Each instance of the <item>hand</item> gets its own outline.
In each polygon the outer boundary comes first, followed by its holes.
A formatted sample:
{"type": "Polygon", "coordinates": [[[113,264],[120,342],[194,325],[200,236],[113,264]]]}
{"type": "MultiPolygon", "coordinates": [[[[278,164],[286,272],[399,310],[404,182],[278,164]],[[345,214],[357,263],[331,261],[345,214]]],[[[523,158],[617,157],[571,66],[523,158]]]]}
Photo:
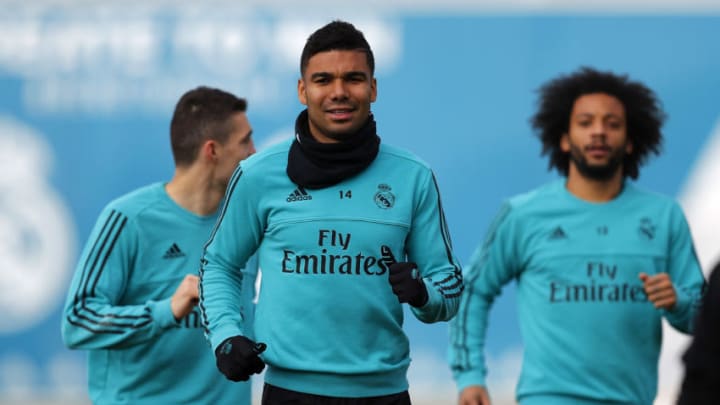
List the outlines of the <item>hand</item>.
{"type": "Polygon", "coordinates": [[[416,264],[411,262],[397,262],[391,250],[388,246],[382,245],[381,252],[382,259],[389,269],[389,280],[393,292],[401,303],[406,302],[415,307],[421,307],[428,301],[428,293],[424,283],[418,272],[416,264]]]}
{"type": "Polygon", "coordinates": [[[231,381],[247,381],[251,375],[260,373],[264,369],[265,364],[259,356],[266,348],[265,343],[256,343],[244,336],[238,335],[225,340],[215,349],[216,360],[216,364],[219,370],[231,381]]]}
{"type": "Polygon", "coordinates": [[[640,273],[639,277],[643,284],[644,290],[650,302],[652,302],[656,308],[661,309],[672,310],[677,302],[677,297],[676,292],[668,274],[666,273],[660,273],[650,276],[645,273],[640,273]]]}
{"type": "Polygon", "coordinates": [[[459,397],[458,405],[491,405],[489,395],[485,387],[477,385],[472,385],[474,386],[469,386],[462,390],[459,397]]]}
{"type": "Polygon", "coordinates": [[[171,310],[174,317],[178,321],[188,315],[198,303],[199,299],[198,287],[199,279],[196,275],[187,275],[176,289],[171,299],[171,310]]]}

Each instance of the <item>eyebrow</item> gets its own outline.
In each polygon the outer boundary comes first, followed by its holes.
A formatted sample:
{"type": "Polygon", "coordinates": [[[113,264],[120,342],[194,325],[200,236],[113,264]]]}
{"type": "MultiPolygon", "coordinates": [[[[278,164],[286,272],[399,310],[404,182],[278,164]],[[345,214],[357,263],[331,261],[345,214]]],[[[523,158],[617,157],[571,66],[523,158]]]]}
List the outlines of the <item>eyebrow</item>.
{"type": "MultiPolygon", "coordinates": [[[[362,71],[350,71],[349,72],[345,72],[340,76],[344,78],[345,78],[361,76],[364,78],[368,78],[368,76],[366,72],[362,71]]],[[[311,78],[312,79],[321,78],[334,77],[335,75],[331,73],[327,72],[316,72],[318,73],[314,73],[310,76],[311,78]]]]}
{"type": "MultiPolygon", "coordinates": [[[[596,115],[593,113],[585,112],[582,112],[574,114],[574,116],[580,118],[589,117],[593,117],[596,115]]],[[[602,118],[606,118],[613,117],[623,119],[625,118],[621,115],[613,113],[608,113],[603,115],[602,114],[602,118]]]]}

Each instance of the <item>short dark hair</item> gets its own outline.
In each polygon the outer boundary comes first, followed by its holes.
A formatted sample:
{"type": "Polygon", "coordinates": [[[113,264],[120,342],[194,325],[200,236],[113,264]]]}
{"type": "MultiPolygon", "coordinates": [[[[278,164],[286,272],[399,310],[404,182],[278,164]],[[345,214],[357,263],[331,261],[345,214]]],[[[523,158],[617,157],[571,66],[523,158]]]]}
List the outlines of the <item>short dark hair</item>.
{"type": "Polygon", "coordinates": [[[232,123],[229,119],[238,112],[245,112],[247,108],[247,101],[223,90],[201,86],[186,92],[181,96],[175,108],[170,127],[171,145],[176,166],[186,166],[192,164],[197,157],[200,146],[207,140],[211,139],[222,143],[226,142],[232,130],[232,123]]]}
{"type": "Polygon", "coordinates": [[[317,30],[309,36],[304,47],[301,55],[300,68],[301,75],[304,75],[309,59],[317,53],[335,50],[356,50],[365,52],[368,66],[373,76],[375,65],[374,56],[369,44],[361,31],[357,29],[350,23],[339,20],[334,20],[317,30]]]}
{"type": "Polygon", "coordinates": [[[560,76],[546,83],[539,88],[538,110],[531,120],[531,124],[542,143],[542,155],[550,155],[549,168],[556,168],[562,175],[567,176],[569,168],[569,155],[560,149],[560,138],[569,131],[570,118],[575,101],[580,97],[587,94],[602,93],[615,97],[623,104],[625,110],[628,139],[632,142],[633,152],[625,157],[623,163],[623,175],[636,179],[639,174],[639,168],[651,154],[659,155],[663,139],[661,129],[666,117],[660,102],[654,92],[641,82],[630,80],[627,75],[620,75],[610,72],[599,71],[589,67],[582,67],[572,74],[560,76]]]}

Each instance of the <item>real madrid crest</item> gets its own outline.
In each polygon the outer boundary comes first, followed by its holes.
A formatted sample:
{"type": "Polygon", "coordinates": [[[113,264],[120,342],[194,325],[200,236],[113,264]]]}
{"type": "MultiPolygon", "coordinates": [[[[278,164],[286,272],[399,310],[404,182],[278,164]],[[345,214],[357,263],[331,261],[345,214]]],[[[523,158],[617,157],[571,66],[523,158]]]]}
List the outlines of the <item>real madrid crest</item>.
{"type": "Polygon", "coordinates": [[[652,222],[650,218],[644,217],[640,219],[640,224],[638,230],[640,235],[644,238],[648,240],[653,240],[655,236],[656,226],[652,222]]]}
{"type": "Polygon", "coordinates": [[[395,198],[394,194],[391,191],[391,187],[386,184],[378,184],[378,190],[374,196],[374,200],[377,206],[383,209],[389,209],[394,206],[395,198]]]}

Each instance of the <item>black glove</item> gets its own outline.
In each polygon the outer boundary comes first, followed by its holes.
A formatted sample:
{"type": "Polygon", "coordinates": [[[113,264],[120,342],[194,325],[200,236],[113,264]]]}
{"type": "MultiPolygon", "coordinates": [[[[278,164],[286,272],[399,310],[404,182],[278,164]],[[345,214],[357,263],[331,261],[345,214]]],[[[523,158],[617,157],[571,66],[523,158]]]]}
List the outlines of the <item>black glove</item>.
{"type": "Polygon", "coordinates": [[[406,302],[414,307],[420,307],[426,304],[428,297],[428,293],[424,283],[417,269],[417,264],[410,262],[397,262],[391,250],[388,246],[382,245],[381,250],[382,259],[389,269],[389,279],[393,292],[401,303],[406,302]]]}
{"type": "Polygon", "coordinates": [[[224,340],[215,350],[217,368],[225,375],[227,379],[234,381],[247,381],[252,374],[258,374],[264,369],[265,365],[263,361],[258,355],[266,349],[265,343],[256,343],[244,336],[238,335],[224,340]]]}

